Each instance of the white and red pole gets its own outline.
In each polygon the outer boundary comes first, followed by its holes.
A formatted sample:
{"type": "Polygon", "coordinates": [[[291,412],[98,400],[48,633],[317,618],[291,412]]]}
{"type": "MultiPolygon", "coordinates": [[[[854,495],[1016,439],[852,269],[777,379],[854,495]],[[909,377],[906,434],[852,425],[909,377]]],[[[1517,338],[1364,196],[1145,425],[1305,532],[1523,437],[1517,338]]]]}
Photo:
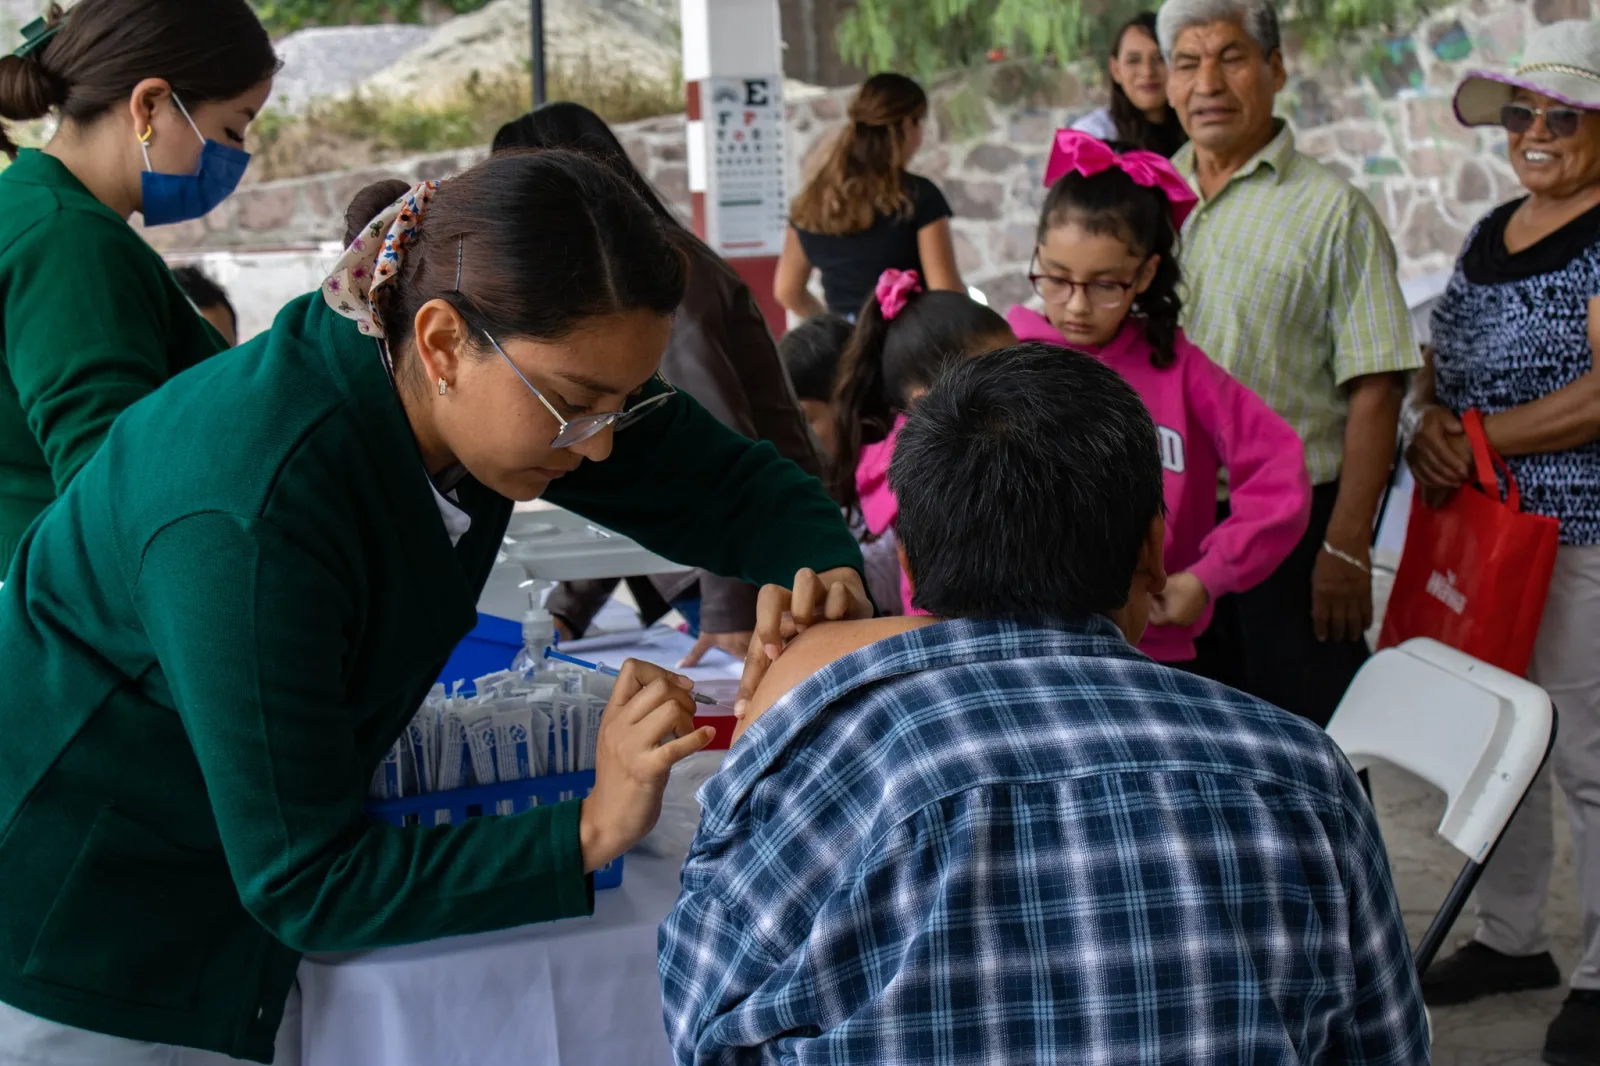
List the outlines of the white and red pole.
{"type": "Polygon", "coordinates": [[[786,313],[772,294],[774,274],[787,223],[786,158],[780,11],[777,0],[681,0],[683,64],[687,109],[687,155],[694,230],[744,278],[757,299],[775,336],[786,331],[786,313]]]}

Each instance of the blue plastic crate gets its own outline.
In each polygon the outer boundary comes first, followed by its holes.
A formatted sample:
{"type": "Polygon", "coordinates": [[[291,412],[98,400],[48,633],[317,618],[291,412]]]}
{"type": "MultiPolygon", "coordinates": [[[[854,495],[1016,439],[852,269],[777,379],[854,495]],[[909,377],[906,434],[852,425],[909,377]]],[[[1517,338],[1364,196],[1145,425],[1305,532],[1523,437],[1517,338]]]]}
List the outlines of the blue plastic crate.
{"type": "MultiPolygon", "coordinates": [[[[594,784],[595,772],[590,770],[492,785],[470,787],[400,799],[370,802],[367,811],[374,817],[400,827],[460,824],[473,817],[514,814],[538,806],[558,803],[587,796],[594,784]]],[[[596,890],[618,887],[622,880],[623,858],[618,858],[593,874],[593,883],[596,890]]]]}
{"type": "Polygon", "coordinates": [[[450,690],[456,681],[466,681],[465,693],[473,692],[472,679],[509,668],[523,647],[521,623],[480,612],[478,624],[454,649],[438,680],[450,690]]]}

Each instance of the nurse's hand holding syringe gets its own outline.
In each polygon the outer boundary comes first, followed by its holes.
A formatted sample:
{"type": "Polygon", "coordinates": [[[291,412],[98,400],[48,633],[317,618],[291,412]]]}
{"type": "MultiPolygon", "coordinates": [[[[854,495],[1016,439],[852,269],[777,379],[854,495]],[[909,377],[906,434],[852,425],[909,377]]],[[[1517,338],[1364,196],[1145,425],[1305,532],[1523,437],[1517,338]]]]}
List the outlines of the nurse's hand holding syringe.
{"type": "Polygon", "coordinates": [[[673,764],[707,746],[716,734],[714,727],[695,728],[693,720],[695,705],[692,680],[650,663],[629,659],[621,666],[597,736],[595,786],[581,804],[580,841],[585,873],[594,871],[626,852],[652,830],[659,818],[664,790],[673,764]]]}

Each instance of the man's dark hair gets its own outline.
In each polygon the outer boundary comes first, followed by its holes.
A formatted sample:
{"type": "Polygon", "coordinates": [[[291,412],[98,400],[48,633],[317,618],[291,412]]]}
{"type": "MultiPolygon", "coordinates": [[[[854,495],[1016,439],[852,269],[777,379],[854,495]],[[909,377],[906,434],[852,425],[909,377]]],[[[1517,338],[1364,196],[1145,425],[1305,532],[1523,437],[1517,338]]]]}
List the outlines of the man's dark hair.
{"type": "Polygon", "coordinates": [[[177,266],[172,269],[173,276],[187,297],[198,309],[221,308],[226,309],[233,320],[236,332],[238,325],[237,313],[223,289],[199,268],[191,265],[177,266]]]}
{"type": "Polygon", "coordinates": [[[896,530],[908,559],[916,606],[940,617],[1056,618],[1108,613],[1124,606],[1151,520],[1163,512],[1163,478],[1154,423],[1135,390],[1117,373],[1092,357],[1030,342],[954,364],[913,408],[897,442],[889,477],[900,507],[896,530]]]}

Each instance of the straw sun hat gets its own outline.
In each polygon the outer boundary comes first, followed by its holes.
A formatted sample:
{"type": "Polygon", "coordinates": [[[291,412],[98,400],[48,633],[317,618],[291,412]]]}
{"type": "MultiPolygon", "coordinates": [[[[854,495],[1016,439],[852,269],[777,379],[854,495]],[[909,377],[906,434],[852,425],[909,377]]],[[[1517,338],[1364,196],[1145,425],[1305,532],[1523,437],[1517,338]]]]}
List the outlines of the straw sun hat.
{"type": "Polygon", "coordinates": [[[1520,87],[1580,109],[1600,111],[1600,21],[1566,20],[1547,25],[1529,35],[1519,66],[1509,73],[1469,72],[1455,94],[1454,107],[1458,119],[1467,126],[1498,125],[1502,108],[1520,87]]]}

